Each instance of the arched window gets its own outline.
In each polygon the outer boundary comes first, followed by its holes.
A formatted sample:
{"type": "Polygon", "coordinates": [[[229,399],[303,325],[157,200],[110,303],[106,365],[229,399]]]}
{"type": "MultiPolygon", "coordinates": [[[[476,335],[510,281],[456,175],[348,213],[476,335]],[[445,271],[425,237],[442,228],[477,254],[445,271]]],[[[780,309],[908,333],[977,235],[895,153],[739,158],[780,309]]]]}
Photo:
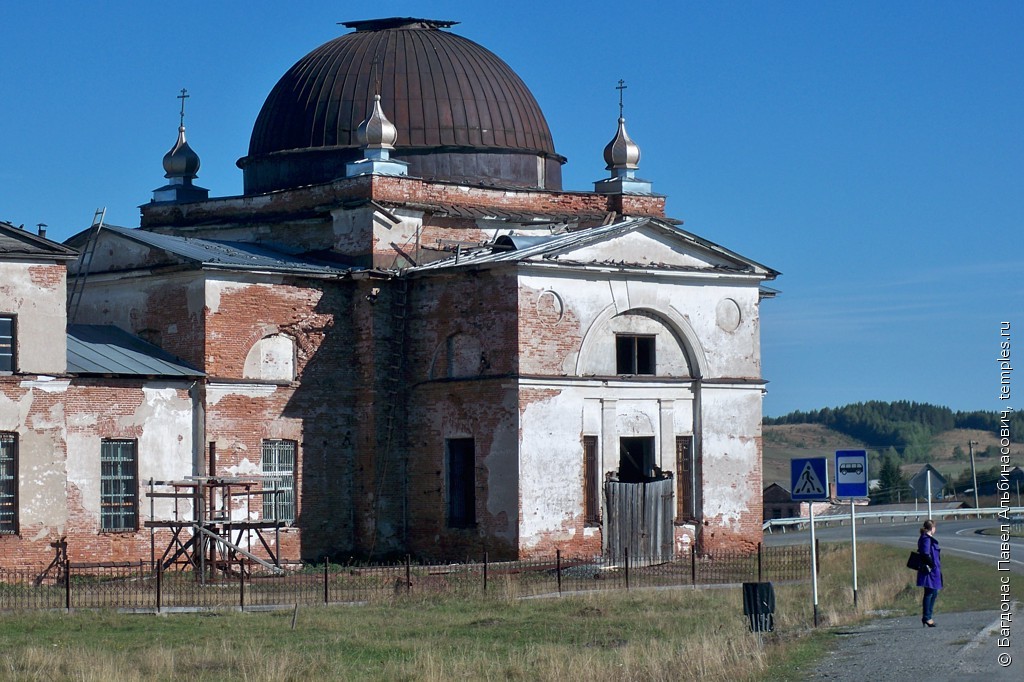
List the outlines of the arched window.
{"type": "Polygon", "coordinates": [[[243,373],[243,378],[271,381],[292,381],[295,377],[295,353],[294,340],[289,336],[282,334],[275,334],[261,339],[251,348],[246,358],[243,373]]]}

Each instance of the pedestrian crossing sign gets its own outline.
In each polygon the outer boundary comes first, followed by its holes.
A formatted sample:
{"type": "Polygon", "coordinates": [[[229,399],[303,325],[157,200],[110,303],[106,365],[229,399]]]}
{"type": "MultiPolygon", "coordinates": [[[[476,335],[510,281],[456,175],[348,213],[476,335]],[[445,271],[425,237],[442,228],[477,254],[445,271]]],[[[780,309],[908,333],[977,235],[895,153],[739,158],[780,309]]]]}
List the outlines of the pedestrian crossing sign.
{"type": "Polygon", "coordinates": [[[829,500],[828,472],[827,458],[804,458],[791,460],[791,496],[793,500],[829,500]]]}

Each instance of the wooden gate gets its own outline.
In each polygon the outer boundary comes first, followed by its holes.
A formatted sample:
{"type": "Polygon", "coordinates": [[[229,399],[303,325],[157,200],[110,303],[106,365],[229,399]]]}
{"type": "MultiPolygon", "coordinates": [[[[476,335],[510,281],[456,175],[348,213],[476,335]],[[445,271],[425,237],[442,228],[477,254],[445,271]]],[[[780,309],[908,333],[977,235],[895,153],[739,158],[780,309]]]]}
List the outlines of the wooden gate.
{"type": "Polygon", "coordinates": [[[628,483],[608,480],[605,484],[606,510],[604,530],[606,549],[613,561],[622,561],[627,549],[631,565],[646,565],[665,562],[672,559],[674,547],[673,530],[673,478],[666,478],[647,482],[628,483]]]}

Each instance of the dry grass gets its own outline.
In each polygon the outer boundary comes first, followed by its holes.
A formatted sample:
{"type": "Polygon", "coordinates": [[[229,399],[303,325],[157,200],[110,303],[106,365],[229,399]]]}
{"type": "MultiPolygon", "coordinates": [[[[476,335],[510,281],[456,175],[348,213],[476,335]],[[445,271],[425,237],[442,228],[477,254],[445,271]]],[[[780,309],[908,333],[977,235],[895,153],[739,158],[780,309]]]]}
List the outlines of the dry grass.
{"type": "MultiPolygon", "coordinates": [[[[181,614],[162,617],[125,615],[112,612],[12,613],[0,616],[0,680],[139,680],[179,678],[193,680],[305,680],[312,679],[401,680],[502,679],[513,680],[745,680],[778,679],[779,671],[794,671],[794,660],[809,660],[823,645],[822,629],[813,630],[809,584],[777,585],[777,632],[761,636],[748,632],[738,586],[694,590],[689,588],[588,594],[558,599],[521,599],[516,580],[496,579],[488,596],[440,595],[403,597],[359,607],[301,607],[293,630],[292,612],[181,614]]],[[[825,546],[819,592],[822,625],[836,625],[860,619],[877,610],[915,611],[919,592],[910,586],[911,572],[902,568],[902,550],[865,544],[858,549],[861,564],[858,609],[852,608],[848,549],[825,546]]],[[[950,570],[958,573],[959,594],[943,594],[941,608],[989,600],[969,591],[977,581],[951,556],[950,570]]]]}

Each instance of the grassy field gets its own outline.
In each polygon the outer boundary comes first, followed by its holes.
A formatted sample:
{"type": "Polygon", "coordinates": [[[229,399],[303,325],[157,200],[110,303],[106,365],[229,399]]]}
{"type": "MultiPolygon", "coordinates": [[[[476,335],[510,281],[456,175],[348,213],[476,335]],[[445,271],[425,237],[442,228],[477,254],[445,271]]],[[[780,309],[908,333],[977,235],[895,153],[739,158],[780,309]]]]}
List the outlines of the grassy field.
{"type": "MultiPolygon", "coordinates": [[[[639,590],[545,599],[520,599],[511,582],[489,598],[397,598],[391,603],[352,607],[312,607],[276,612],[224,612],[159,616],[98,612],[0,613],[0,680],[124,680],[178,678],[204,680],[303,680],[307,679],[398,680],[500,679],[515,680],[727,680],[794,679],[830,646],[828,627],[867,617],[871,611],[916,612],[920,591],[910,585],[913,573],[903,568],[904,550],[864,544],[858,548],[860,566],[858,610],[853,611],[850,587],[850,556],[846,547],[825,545],[819,589],[821,628],[813,630],[809,584],[777,585],[777,632],[761,637],[746,630],[739,586],[710,589],[639,590]]],[[[952,586],[940,596],[939,612],[997,603],[990,566],[944,557],[952,586]]]]}

